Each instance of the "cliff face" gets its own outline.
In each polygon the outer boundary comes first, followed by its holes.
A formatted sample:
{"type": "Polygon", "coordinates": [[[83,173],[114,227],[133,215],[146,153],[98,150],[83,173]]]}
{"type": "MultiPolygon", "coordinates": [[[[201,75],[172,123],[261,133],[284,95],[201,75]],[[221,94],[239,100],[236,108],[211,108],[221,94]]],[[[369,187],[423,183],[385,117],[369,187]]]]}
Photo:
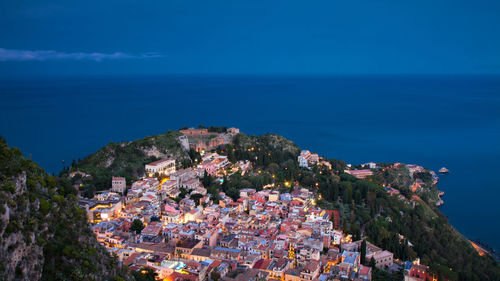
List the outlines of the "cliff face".
{"type": "Polygon", "coordinates": [[[35,163],[23,158],[21,152],[14,148],[9,148],[4,140],[0,138],[0,280],[106,280],[117,273],[116,261],[97,242],[87,223],[85,212],[78,207],[74,188],[67,182],[48,175],[35,163]]]}
{"type": "MultiPolygon", "coordinates": [[[[4,272],[3,275],[5,279],[12,280],[16,278],[32,280],[38,280],[41,278],[44,259],[43,254],[43,247],[35,243],[35,233],[31,231],[23,234],[19,229],[24,221],[24,215],[29,212],[29,204],[17,206],[17,202],[23,202],[26,198],[26,173],[22,173],[18,176],[13,178],[12,182],[15,187],[15,193],[6,192],[2,192],[2,201],[4,204],[2,209],[3,213],[1,217],[1,228],[0,233],[2,242],[0,246],[0,263],[4,272]]],[[[42,223],[41,227],[45,227],[42,223]]]]}

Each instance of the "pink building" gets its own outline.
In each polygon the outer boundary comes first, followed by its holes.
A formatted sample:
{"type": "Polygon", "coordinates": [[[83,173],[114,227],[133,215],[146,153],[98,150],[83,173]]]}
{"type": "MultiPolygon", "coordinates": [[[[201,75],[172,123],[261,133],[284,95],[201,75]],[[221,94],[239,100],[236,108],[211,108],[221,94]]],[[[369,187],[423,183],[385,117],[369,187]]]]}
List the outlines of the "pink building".
{"type": "Polygon", "coordinates": [[[359,179],[364,179],[368,177],[373,175],[373,173],[371,170],[367,169],[362,169],[364,170],[346,170],[345,172],[352,175],[353,176],[359,179]]]}

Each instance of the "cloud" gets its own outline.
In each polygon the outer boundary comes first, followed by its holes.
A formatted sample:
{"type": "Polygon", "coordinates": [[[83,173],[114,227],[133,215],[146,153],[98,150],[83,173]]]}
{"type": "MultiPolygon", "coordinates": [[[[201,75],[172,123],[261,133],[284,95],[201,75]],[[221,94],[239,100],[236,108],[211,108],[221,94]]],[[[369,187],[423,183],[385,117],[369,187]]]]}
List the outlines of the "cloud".
{"type": "Polygon", "coordinates": [[[99,62],[105,60],[113,60],[136,59],[147,59],[164,57],[158,53],[153,53],[131,54],[119,52],[111,53],[99,53],[95,52],[91,53],[77,52],[62,52],[51,50],[24,50],[6,49],[0,48],[0,61],[38,61],[61,60],[82,60],[99,62]]]}

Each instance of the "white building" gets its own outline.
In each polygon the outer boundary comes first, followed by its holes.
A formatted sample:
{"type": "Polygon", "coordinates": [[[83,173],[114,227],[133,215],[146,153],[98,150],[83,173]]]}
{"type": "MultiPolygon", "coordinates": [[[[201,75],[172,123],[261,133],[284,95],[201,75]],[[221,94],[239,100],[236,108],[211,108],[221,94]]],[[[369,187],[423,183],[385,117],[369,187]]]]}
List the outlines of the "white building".
{"type": "Polygon", "coordinates": [[[232,128],[228,128],[227,131],[228,133],[232,135],[236,135],[240,132],[238,128],[230,127],[232,128]]]}
{"type": "Polygon", "coordinates": [[[339,245],[340,244],[343,237],[343,232],[339,230],[333,230],[333,242],[335,245],[339,245]]]}
{"type": "Polygon", "coordinates": [[[376,169],[377,167],[376,163],[372,162],[367,163],[363,164],[363,167],[368,167],[370,169],[376,169]]]}
{"type": "Polygon", "coordinates": [[[319,158],[318,154],[314,153],[309,152],[311,151],[306,150],[302,150],[299,156],[298,157],[299,166],[308,168],[310,163],[311,164],[313,165],[318,163],[319,162],[319,158]]]}
{"type": "Polygon", "coordinates": [[[112,177],[112,189],[111,189],[113,192],[122,193],[125,191],[126,187],[126,179],[123,177],[112,177]]]}
{"type": "Polygon", "coordinates": [[[161,174],[168,175],[175,172],[176,169],[175,164],[175,159],[167,158],[165,159],[159,160],[145,165],[145,170],[148,174],[150,176],[154,176],[156,173],[161,174]]]}
{"type": "Polygon", "coordinates": [[[279,201],[279,195],[280,195],[279,191],[272,191],[269,195],[269,200],[270,202],[279,201]]]}
{"type": "Polygon", "coordinates": [[[184,181],[181,181],[179,185],[181,188],[185,188],[186,189],[191,190],[195,189],[201,185],[199,179],[195,178],[184,181]]]}
{"type": "Polygon", "coordinates": [[[392,253],[388,251],[383,251],[375,253],[374,253],[370,255],[366,254],[366,261],[370,261],[372,257],[374,258],[375,262],[377,268],[384,268],[389,267],[393,265],[393,253],[392,253]]]}

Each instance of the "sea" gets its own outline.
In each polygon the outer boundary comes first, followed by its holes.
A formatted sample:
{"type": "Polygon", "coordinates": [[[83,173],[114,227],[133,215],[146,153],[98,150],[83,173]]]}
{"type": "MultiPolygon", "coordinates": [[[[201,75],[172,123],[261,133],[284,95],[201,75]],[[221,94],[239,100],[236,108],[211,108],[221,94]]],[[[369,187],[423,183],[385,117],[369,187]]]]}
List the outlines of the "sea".
{"type": "Polygon", "coordinates": [[[282,135],[292,140],[301,148],[316,152],[325,157],[340,159],[353,164],[372,162],[399,162],[422,165],[436,171],[444,166],[451,170],[449,174],[440,176],[438,188],[443,191],[445,204],[440,208],[455,228],[470,239],[478,239],[496,250],[500,250],[500,178],[500,76],[333,76],[329,77],[269,76],[211,76],[51,77],[0,79],[0,133],[11,146],[20,148],[26,156],[37,162],[50,173],[57,173],[74,159],[82,158],[110,142],[128,141],[188,126],[233,126],[248,134],[260,135],[268,132],[282,135]]]}

